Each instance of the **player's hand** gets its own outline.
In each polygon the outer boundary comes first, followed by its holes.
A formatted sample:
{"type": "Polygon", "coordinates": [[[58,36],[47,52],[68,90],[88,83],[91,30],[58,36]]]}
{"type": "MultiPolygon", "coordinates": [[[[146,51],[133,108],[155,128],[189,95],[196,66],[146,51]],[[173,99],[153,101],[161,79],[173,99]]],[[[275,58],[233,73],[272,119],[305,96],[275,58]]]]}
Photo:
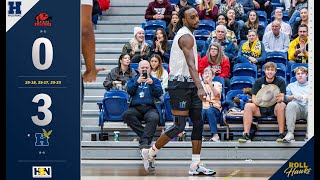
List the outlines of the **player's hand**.
{"type": "Polygon", "coordinates": [[[201,89],[198,89],[197,93],[199,98],[203,101],[206,101],[206,95],[207,95],[204,89],[203,88],[199,88],[201,89]]]}
{"type": "Polygon", "coordinates": [[[90,82],[94,82],[96,81],[96,77],[99,72],[101,71],[105,71],[107,69],[105,68],[95,68],[91,70],[86,70],[84,74],[83,75],[83,79],[85,83],[90,82]]]}

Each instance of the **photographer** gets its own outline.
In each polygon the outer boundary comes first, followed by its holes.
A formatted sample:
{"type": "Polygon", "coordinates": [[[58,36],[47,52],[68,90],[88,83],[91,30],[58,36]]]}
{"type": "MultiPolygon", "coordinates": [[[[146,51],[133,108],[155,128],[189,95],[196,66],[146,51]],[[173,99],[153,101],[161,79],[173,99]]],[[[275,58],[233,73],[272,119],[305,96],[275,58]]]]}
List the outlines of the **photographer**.
{"type": "Polygon", "coordinates": [[[162,115],[161,107],[160,103],[156,101],[163,93],[163,92],[160,80],[150,75],[151,70],[149,62],[145,60],[141,60],[138,67],[139,75],[135,76],[128,81],[127,87],[127,91],[131,98],[130,107],[123,115],[124,122],[139,136],[140,140],[139,139],[140,148],[147,148],[151,143],[156,130],[157,125],[162,115]],[[146,124],[144,128],[141,121],[145,121],[146,124]]]}

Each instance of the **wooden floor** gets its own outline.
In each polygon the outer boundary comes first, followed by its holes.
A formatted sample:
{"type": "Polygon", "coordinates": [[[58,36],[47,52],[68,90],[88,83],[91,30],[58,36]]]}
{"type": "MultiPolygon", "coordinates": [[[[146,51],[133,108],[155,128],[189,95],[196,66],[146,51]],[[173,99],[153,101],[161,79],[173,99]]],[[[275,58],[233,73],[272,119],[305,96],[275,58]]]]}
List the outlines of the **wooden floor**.
{"type": "Polygon", "coordinates": [[[214,161],[212,160],[204,162],[208,168],[213,169],[217,172],[215,176],[189,176],[187,172],[189,167],[190,161],[186,161],[160,160],[156,161],[156,173],[150,174],[144,170],[142,161],[132,160],[124,161],[126,160],[82,160],[81,175],[81,180],[100,180],[104,179],[111,180],[154,180],[158,179],[165,180],[171,180],[174,176],[174,180],[191,179],[221,179],[225,180],[230,179],[268,179],[287,161],[272,161],[258,160],[254,161],[250,160],[239,160],[235,161],[231,160],[223,161],[214,161]]]}

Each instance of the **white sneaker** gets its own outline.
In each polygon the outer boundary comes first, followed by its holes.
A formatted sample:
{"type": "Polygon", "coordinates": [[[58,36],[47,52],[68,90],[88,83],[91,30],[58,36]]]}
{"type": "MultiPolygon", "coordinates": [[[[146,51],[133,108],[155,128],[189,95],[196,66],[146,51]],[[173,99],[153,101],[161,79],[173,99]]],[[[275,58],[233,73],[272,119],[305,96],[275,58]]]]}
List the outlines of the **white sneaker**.
{"type": "Polygon", "coordinates": [[[291,143],[289,142],[294,141],[294,134],[290,132],[287,132],[286,136],[283,138],[283,142],[287,143],[291,143]]]}
{"type": "Polygon", "coordinates": [[[151,157],[149,154],[149,149],[142,149],[141,152],[141,154],[144,165],[145,170],[150,173],[153,172],[155,172],[154,162],[154,158],[156,157],[151,157]]]}
{"type": "Polygon", "coordinates": [[[216,171],[209,169],[206,168],[204,164],[200,163],[198,164],[191,164],[190,166],[189,175],[215,175],[216,173],[216,171]]]}
{"type": "Polygon", "coordinates": [[[214,136],[209,140],[215,142],[220,142],[219,135],[218,134],[214,134],[214,136]]]}

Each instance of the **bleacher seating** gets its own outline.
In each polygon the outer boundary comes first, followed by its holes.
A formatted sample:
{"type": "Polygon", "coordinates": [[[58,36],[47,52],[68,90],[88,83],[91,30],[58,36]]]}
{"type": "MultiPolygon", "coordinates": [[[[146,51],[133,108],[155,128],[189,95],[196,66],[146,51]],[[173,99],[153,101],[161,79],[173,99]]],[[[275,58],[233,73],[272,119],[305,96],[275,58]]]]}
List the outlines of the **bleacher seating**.
{"type": "Polygon", "coordinates": [[[287,53],[281,52],[268,52],[266,55],[266,57],[265,62],[269,62],[269,61],[277,63],[281,63],[285,65],[287,64],[287,53]]]}
{"type": "Polygon", "coordinates": [[[198,55],[199,53],[201,57],[205,56],[206,52],[205,45],[205,41],[203,40],[196,40],[197,48],[198,55]]]}
{"type": "Polygon", "coordinates": [[[146,21],[146,23],[142,23],[142,28],[145,30],[155,30],[159,28],[167,29],[166,28],[166,22],[163,20],[150,20],[146,21]]]}
{"type": "Polygon", "coordinates": [[[215,30],[215,22],[211,20],[199,20],[199,26],[198,30],[207,30],[211,32],[214,30],[215,30]]]}
{"type": "Polygon", "coordinates": [[[194,35],[196,40],[202,40],[206,41],[208,38],[211,32],[212,31],[206,30],[198,30],[200,29],[194,31],[194,35]]]}
{"type": "Polygon", "coordinates": [[[127,92],[123,90],[111,90],[105,92],[102,102],[98,102],[97,104],[99,108],[99,126],[101,126],[101,131],[103,130],[104,122],[107,121],[111,121],[115,122],[119,121],[123,121],[122,115],[129,107],[129,100],[130,98],[127,92]]]}
{"type": "Polygon", "coordinates": [[[154,35],[156,30],[145,30],[145,40],[153,40],[154,35]]]}
{"type": "MultiPolygon", "coordinates": [[[[283,19],[282,17],[283,22],[284,22],[288,23],[290,18],[289,15],[290,14],[286,11],[282,11],[283,15],[283,19]]],[[[272,22],[273,21],[275,17],[274,16],[274,10],[271,14],[271,17],[270,22],[272,22]]]]}
{"type": "Polygon", "coordinates": [[[230,81],[230,90],[243,90],[241,89],[249,87],[252,88],[255,81],[255,80],[253,77],[249,76],[233,76],[230,81]]]}
{"type": "Polygon", "coordinates": [[[268,25],[267,13],[264,11],[257,10],[257,12],[256,10],[259,19],[259,23],[265,27],[268,25]]]}
{"type": "Polygon", "coordinates": [[[257,66],[255,64],[247,63],[238,63],[234,65],[232,74],[234,75],[232,76],[251,76],[255,79],[257,79],[258,72],[257,71],[257,66]]]}

